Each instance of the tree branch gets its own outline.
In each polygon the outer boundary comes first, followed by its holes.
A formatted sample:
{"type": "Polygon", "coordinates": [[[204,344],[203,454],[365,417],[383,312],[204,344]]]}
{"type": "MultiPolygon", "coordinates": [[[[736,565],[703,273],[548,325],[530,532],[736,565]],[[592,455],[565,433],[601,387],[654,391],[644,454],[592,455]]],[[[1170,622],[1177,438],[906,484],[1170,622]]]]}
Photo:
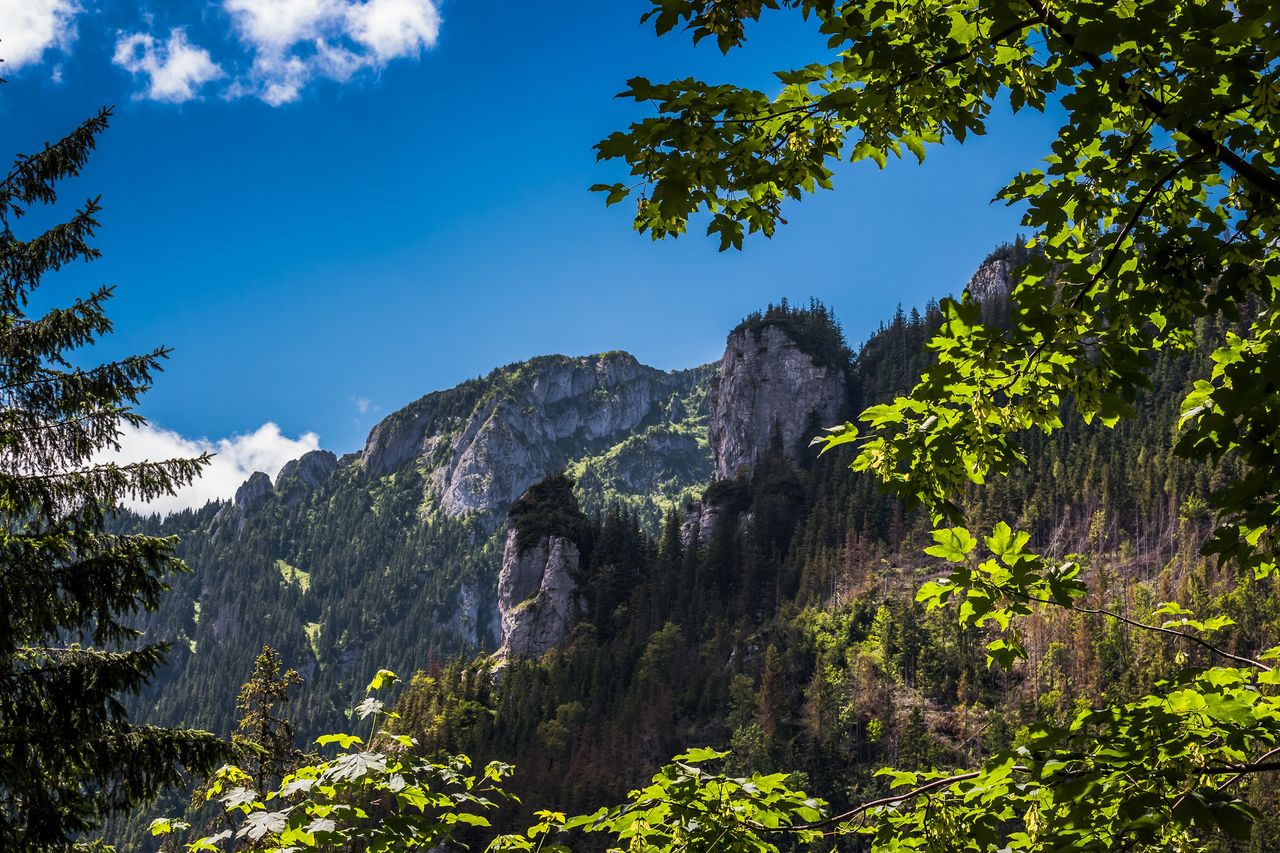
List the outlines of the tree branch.
{"type": "MultiPolygon", "coordinates": [[[[1216,140],[1209,131],[1192,123],[1180,120],[1170,121],[1170,105],[1156,98],[1146,91],[1140,91],[1139,103],[1149,112],[1167,123],[1172,129],[1182,133],[1199,146],[1202,150],[1239,175],[1274,201],[1280,201],[1280,177],[1274,173],[1254,166],[1238,154],[1216,140]]],[[[1053,12],[1040,0],[1025,0],[1044,23],[1095,70],[1101,70],[1109,64],[1099,55],[1079,47],[1071,27],[1053,12]]]]}
{"type": "Polygon", "coordinates": [[[1272,667],[1253,659],[1231,653],[1212,644],[1198,636],[1162,626],[1142,622],[1104,608],[1083,607],[1074,603],[1064,605],[1052,599],[1046,599],[996,586],[989,586],[994,591],[1030,602],[1062,607],[1087,615],[1100,615],[1115,619],[1129,626],[1188,640],[1219,656],[1264,671],[1271,671],[1272,667]]]}

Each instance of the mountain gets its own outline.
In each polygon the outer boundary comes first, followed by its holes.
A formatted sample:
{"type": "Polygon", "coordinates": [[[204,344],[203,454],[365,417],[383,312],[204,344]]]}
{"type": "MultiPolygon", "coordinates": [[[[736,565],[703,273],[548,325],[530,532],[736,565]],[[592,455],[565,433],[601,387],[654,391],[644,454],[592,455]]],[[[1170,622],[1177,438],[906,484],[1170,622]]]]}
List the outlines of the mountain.
{"type": "Polygon", "coordinates": [[[667,514],[694,505],[718,472],[751,465],[779,436],[797,460],[812,427],[835,417],[848,401],[846,369],[815,356],[803,329],[787,327],[778,316],[746,323],[731,335],[721,364],[670,372],[650,368],[622,351],[582,357],[548,356],[504,367],[451,389],[428,394],[377,423],[360,452],[339,457],[320,449],[287,464],[274,479],[256,472],[240,487],[233,500],[161,519],[125,517],[121,525],[177,535],[192,574],[178,578],[160,613],[150,615],[146,629],[175,643],[169,665],[136,706],[150,720],[193,720],[222,732],[231,726],[235,691],[264,642],[276,647],[309,684],[299,710],[303,731],[336,723],[354,690],[370,672],[385,667],[411,672],[461,652],[494,651],[502,643],[497,581],[508,545],[502,523],[512,504],[531,486],[551,474],[568,472],[586,514],[621,510],[654,535],[667,514]]]}
{"type": "MultiPolygon", "coordinates": [[[[886,793],[874,768],[974,765],[1029,726],[1066,718],[1095,699],[1118,700],[1197,655],[1086,614],[1046,614],[1026,624],[1029,659],[1007,674],[983,665],[984,637],[914,603],[914,591],[939,568],[922,559],[930,521],[883,494],[871,478],[850,473],[847,446],[815,459],[806,442],[818,429],[910,388],[932,360],[926,343],[942,320],[936,304],[899,312],[853,351],[826,307],[780,304],[749,316],[729,333],[720,363],[679,372],[654,371],[624,353],[532,359],[417,400],[375,426],[361,452],[341,457],[317,450],[287,465],[274,480],[255,473],[229,501],[162,519],[125,516],[120,524],[179,535],[190,567],[146,627],[176,643],[170,664],[131,710],[146,719],[230,729],[235,692],[265,642],[305,677],[292,709],[305,739],[344,724],[342,713],[379,667],[415,675],[396,703],[400,727],[428,749],[516,762],[513,790],[526,802],[501,818],[506,828],[523,827],[532,808],[583,810],[619,800],[667,758],[694,744],[731,748],[734,772],[794,770],[835,807],[886,793]]],[[[1232,611],[1241,638],[1272,637],[1280,628],[1280,600],[1274,579],[1259,583],[1247,600],[1226,601],[1217,568],[1199,556],[1214,473],[1171,456],[1169,439],[1181,399],[1228,327],[1204,325],[1193,353],[1156,358],[1133,418],[1112,431],[1071,419],[1053,436],[1026,435],[1027,468],[969,494],[964,511],[979,530],[1008,518],[1050,556],[1077,554],[1087,561],[1090,603],[1151,621],[1156,602],[1177,598],[1198,612],[1232,611]]],[[[1011,274],[1027,250],[1016,244],[991,253],[964,288],[990,323],[1007,318],[1011,274]]],[[[1278,809],[1256,785],[1245,794],[1269,815],[1278,809]]]]}
{"type": "MultiPolygon", "coordinates": [[[[657,538],[618,511],[590,519],[556,477],[532,487],[509,514],[499,589],[505,643],[499,657],[458,657],[420,672],[396,701],[397,727],[431,754],[464,752],[477,761],[509,760],[519,769],[510,786],[522,799],[499,820],[507,831],[531,825],[536,808],[583,814],[622,800],[672,756],[699,745],[731,750],[724,764],[730,774],[794,772],[798,786],[829,801],[832,813],[891,794],[882,767],[919,771],[978,766],[1040,726],[1067,724],[1088,707],[1136,700],[1153,682],[1211,662],[1206,650],[1102,617],[1095,607],[1159,625],[1159,601],[1179,600],[1196,613],[1230,613],[1238,624],[1218,642],[1244,656],[1280,639],[1280,585],[1273,576],[1238,588],[1232,573],[1198,552],[1209,529],[1207,496],[1222,474],[1171,455],[1180,402],[1232,325],[1204,323],[1191,353],[1162,353],[1150,363],[1151,387],[1136,400],[1134,416],[1112,430],[1070,416],[1056,433],[1023,435],[1027,468],[971,490],[962,500],[969,527],[982,532],[1008,519],[1048,558],[1080,560],[1087,589],[1082,612],[1046,607],[1021,622],[1028,657],[1009,671],[985,664],[988,631],[959,628],[953,612],[926,612],[914,598],[921,584],[949,570],[921,551],[933,542],[930,519],[885,496],[871,479],[848,471],[853,450],[841,446],[817,460],[799,449],[792,426],[815,414],[802,390],[788,420],[775,418],[769,376],[788,374],[798,389],[819,388],[844,373],[850,408],[871,405],[908,388],[932,361],[925,344],[942,320],[936,306],[896,315],[852,355],[825,309],[778,306],[748,318],[732,335],[713,390],[708,429],[714,458],[732,460],[696,502],[667,517],[657,538]],[[795,369],[785,367],[800,351],[808,358],[795,369]],[[809,370],[824,364],[835,372],[815,377],[809,370]]],[[[965,289],[997,323],[1007,318],[1010,273],[1023,249],[1012,245],[988,257],[965,289]]],[[[1222,851],[1273,851],[1280,836],[1280,796],[1273,776],[1242,787],[1240,796],[1263,815],[1250,841],[1222,845],[1222,851]]],[[[866,850],[867,844],[844,838],[841,850],[866,850]]]]}

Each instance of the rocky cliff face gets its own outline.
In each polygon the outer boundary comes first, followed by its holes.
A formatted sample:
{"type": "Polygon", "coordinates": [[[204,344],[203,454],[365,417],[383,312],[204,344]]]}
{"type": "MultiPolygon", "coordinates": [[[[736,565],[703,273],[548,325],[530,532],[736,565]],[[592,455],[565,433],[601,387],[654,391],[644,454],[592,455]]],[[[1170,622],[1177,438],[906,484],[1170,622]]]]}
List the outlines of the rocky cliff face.
{"type": "Polygon", "coordinates": [[[688,548],[694,543],[704,547],[710,542],[723,514],[723,510],[718,504],[708,504],[701,501],[695,501],[687,505],[681,518],[680,533],[680,540],[683,547],[688,548]]]}
{"type": "Polygon", "coordinates": [[[522,550],[515,528],[508,531],[498,583],[498,607],[501,621],[502,645],[497,654],[499,660],[536,658],[563,642],[583,607],[575,578],[579,565],[579,548],[566,537],[551,535],[522,550]]]}
{"type": "Polygon", "coordinates": [[[1011,290],[1013,265],[1008,255],[996,254],[985,260],[971,278],[964,290],[980,302],[1006,298],[1011,290]]]}
{"type": "Polygon", "coordinates": [[[255,472],[237,489],[234,499],[234,506],[246,515],[250,515],[262,508],[274,493],[272,482],[268,475],[262,472],[255,472]]]}
{"type": "Polygon", "coordinates": [[[767,324],[740,329],[730,336],[717,379],[712,383],[708,436],[717,480],[731,479],[741,466],[752,466],[766,454],[776,433],[780,437],[783,451],[798,462],[816,428],[833,424],[849,401],[846,377],[840,367],[819,365],[782,327],[767,324]]]}
{"type": "Polygon", "coordinates": [[[571,462],[633,438],[636,432],[647,427],[683,423],[690,415],[679,399],[691,393],[707,371],[666,372],[645,366],[626,353],[609,353],[579,358],[552,356],[497,370],[474,388],[470,399],[458,399],[457,391],[447,405],[440,395],[431,395],[382,421],[371,433],[361,456],[367,472],[379,477],[413,461],[430,471],[431,503],[452,518],[473,514],[495,516],[506,509],[528,486],[571,462]]]}
{"type": "Polygon", "coordinates": [[[291,507],[312,491],[321,487],[338,468],[338,460],[334,453],[324,450],[316,450],[303,455],[299,459],[288,462],[280,470],[275,480],[274,489],[288,507],[291,507]]]}

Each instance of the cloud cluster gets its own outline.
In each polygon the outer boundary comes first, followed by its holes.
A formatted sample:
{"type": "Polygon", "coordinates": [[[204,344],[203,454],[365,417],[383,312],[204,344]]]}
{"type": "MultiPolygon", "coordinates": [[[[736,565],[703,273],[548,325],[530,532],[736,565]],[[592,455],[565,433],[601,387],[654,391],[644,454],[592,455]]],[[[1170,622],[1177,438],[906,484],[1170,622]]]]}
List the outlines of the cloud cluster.
{"type": "Polygon", "coordinates": [[[148,504],[136,502],[129,505],[132,510],[165,514],[187,508],[200,508],[211,500],[231,498],[239,486],[255,471],[262,471],[274,478],[283,464],[319,447],[318,435],[306,433],[295,439],[285,436],[275,423],[268,422],[253,432],[212,441],[206,438],[187,438],[175,432],[149,425],[138,428],[125,426],[119,451],[105,454],[98,461],[112,461],[122,464],[149,460],[154,461],[183,457],[193,457],[207,452],[216,454],[199,479],[176,495],[158,499],[148,504]]]}
{"type": "MultiPolygon", "coordinates": [[[[136,97],[178,104],[210,93],[224,98],[255,97],[275,106],[297,100],[310,83],[323,79],[345,82],[363,72],[376,72],[394,60],[417,57],[436,44],[442,22],[436,0],[220,0],[203,19],[204,32],[197,39],[186,26],[157,31],[150,15],[116,30],[113,62],[141,82],[136,97]]],[[[42,62],[51,49],[67,53],[75,40],[77,21],[98,12],[99,4],[75,0],[0,0],[0,55],[8,72],[42,62]]]]}
{"type": "MultiPolygon", "coordinates": [[[[417,57],[437,42],[441,19],[434,0],[222,0],[221,7],[240,55],[227,59],[237,70],[221,94],[229,98],[254,96],[274,106],[298,100],[307,85],[319,78],[345,82],[364,70],[379,70],[394,59],[417,57]]],[[[203,49],[187,44],[181,30],[174,30],[166,52],[148,65],[137,50],[156,47],[154,37],[141,33],[120,33],[115,63],[149,80],[146,97],[177,102],[195,97],[202,84],[223,76],[222,70],[203,49]]]]}
{"type": "Polygon", "coordinates": [[[145,76],[149,82],[144,95],[149,99],[174,103],[180,103],[194,98],[204,84],[226,76],[222,68],[213,61],[209,51],[189,43],[184,29],[173,29],[166,43],[161,44],[150,34],[138,33],[121,37],[117,42],[113,60],[115,64],[137,75],[145,76]]]}
{"type": "Polygon", "coordinates": [[[68,51],[75,38],[75,20],[82,9],[75,0],[0,0],[0,57],[4,58],[3,70],[15,71],[25,66],[39,63],[50,48],[63,52],[68,51]]]}

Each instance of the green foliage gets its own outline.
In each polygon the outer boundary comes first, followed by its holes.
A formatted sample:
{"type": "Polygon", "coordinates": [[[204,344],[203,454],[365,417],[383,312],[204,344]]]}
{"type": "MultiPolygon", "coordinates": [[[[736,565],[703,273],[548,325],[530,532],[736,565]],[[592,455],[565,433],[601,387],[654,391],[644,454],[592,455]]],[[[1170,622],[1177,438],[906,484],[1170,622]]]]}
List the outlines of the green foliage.
{"type": "Polygon", "coordinates": [[[679,851],[724,851],[728,853],[771,853],[820,838],[820,829],[808,827],[822,817],[823,802],[791,788],[788,774],[754,774],[749,778],[734,778],[714,771],[707,765],[725,758],[728,753],[702,748],[677,755],[653,777],[650,784],[631,793],[626,804],[567,819],[563,813],[543,811],[537,815],[542,819],[522,835],[499,836],[488,849],[565,851],[569,848],[555,842],[564,834],[576,830],[607,835],[611,850],[650,851],[654,853],[675,853],[679,851]]]}
{"type": "Polygon", "coordinates": [[[563,536],[581,545],[585,538],[588,521],[581,511],[573,491],[573,483],[565,474],[561,473],[546,478],[528,489],[512,506],[508,514],[509,522],[517,533],[517,548],[522,552],[548,536],[563,536]]]}
{"type": "MultiPolygon", "coordinates": [[[[1035,235],[1017,273],[1005,323],[972,295],[941,302],[929,362],[911,393],[874,405],[818,442],[824,451],[854,448],[853,469],[870,473],[910,506],[923,506],[937,526],[927,553],[952,567],[919,591],[928,607],[953,606],[963,629],[1000,629],[987,646],[989,663],[1011,668],[1028,655],[1018,626],[1052,608],[1100,618],[1204,650],[1220,665],[1190,668],[1144,687],[1148,695],[1081,713],[1069,727],[1039,729],[1021,746],[968,773],[894,777],[914,791],[888,804],[853,809],[846,818],[876,817],[881,849],[1061,850],[1200,849],[1214,836],[1245,838],[1256,815],[1233,792],[1242,778],[1271,769],[1277,735],[1273,675],[1259,637],[1240,637],[1234,651],[1206,640],[1232,619],[1191,620],[1176,606],[1162,610],[1185,618],[1156,625],[1088,602],[1080,562],[1038,554],[1028,533],[1000,520],[979,543],[970,496],[984,483],[1034,462],[1028,451],[1078,418],[1112,427],[1139,416],[1139,398],[1167,353],[1191,353],[1205,324],[1245,320],[1213,355],[1213,369],[1184,399],[1175,456],[1216,470],[1210,501],[1216,516],[1204,551],[1261,579],[1275,572],[1280,405],[1276,386],[1280,217],[1279,17],[1273,3],[1216,4],[1177,0],[1108,4],[1041,0],[838,4],[820,0],[657,0],[652,14],[660,34],[683,22],[696,40],[713,35],[724,51],[745,40],[745,24],[767,10],[791,9],[816,23],[834,57],[778,75],[777,94],[687,80],[662,85],[634,78],[624,96],[656,106],[658,113],[599,143],[600,158],[625,160],[638,184],[601,186],[611,204],[640,189],[635,227],[658,238],[683,232],[691,215],[706,213],[722,248],[740,247],[746,232],[773,234],[785,199],[831,186],[831,161],[926,156],[927,145],[986,132],[986,118],[998,99],[1016,111],[1059,103],[1067,118],[1042,169],[1027,169],[997,193],[1026,211],[1022,222],[1035,235]]],[[[1107,535],[1104,511],[1089,525],[1091,541],[1107,535]]]]}
{"type": "Polygon", "coordinates": [[[196,477],[208,458],[119,465],[95,461],[102,452],[117,447],[122,424],[139,425],[144,421],[132,409],[167,355],[164,349],[86,368],[78,354],[112,330],[105,306],[113,291],[106,286],[65,306],[28,316],[36,292],[46,274],[99,255],[91,243],[101,206],[92,198],[66,221],[24,239],[13,229],[28,211],[57,203],[59,184],[79,174],[108,122],[111,110],[103,110],[64,138],[31,155],[20,155],[0,185],[0,382],[5,394],[0,416],[0,614],[0,848],[8,850],[57,850],[71,847],[109,818],[142,804],[184,779],[184,770],[206,771],[222,760],[227,750],[207,732],[129,724],[120,697],[139,691],[164,660],[165,644],[140,645],[134,625],[138,612],[156,609],[167,578],[183,569],[172,538],[108,533],[107,518],[122,502],[170,494],[196,477]]]}
{"type": "Polygon", "coordinates": [[[242,687],[236,700],[236,708],[241,715],[237,733],[233,734],[232,741],[246,755],[241,764],[257,790],[265,790],[270,780],[276,780],[302,756],[295,746],[296,729],[293,723],[285,714],[291,690],[302,682],[296,670],[283,670],[278,652],[269,646],[264,646],[256,661],[250,678],[242,687]]]}
{"type": "MultiPolygon", "coordinates": [[[[186,851],[282,851],[356,849],[370,853],[436,848],[470,827],[489,827],[488,814],[507,797],[497,785],[511,773],[511,767],[492,762],[478,776],[471,773],[471,761],[462,755],[434,763],[415,755],[415,741],[409,736],[381,732],[379,722],[395,718],[371,693],[397,680],[395,674],[381,669],[370,684],[370,695],[355,709],[358,718],[372,720],[367,740],[355,734],[329,734],[316,739],[319,746],[338,744],[338,751],[332,756],[294,769],[272,790],[255,789],[253,774],[233,765],[220,769],[207,789],[206,797],[222,804],[228,828],[185,845],[186,851]]],[[[183,822],[161,817],[151,823],[151,833],[159,837],[187,828],[183,822]]]]}

